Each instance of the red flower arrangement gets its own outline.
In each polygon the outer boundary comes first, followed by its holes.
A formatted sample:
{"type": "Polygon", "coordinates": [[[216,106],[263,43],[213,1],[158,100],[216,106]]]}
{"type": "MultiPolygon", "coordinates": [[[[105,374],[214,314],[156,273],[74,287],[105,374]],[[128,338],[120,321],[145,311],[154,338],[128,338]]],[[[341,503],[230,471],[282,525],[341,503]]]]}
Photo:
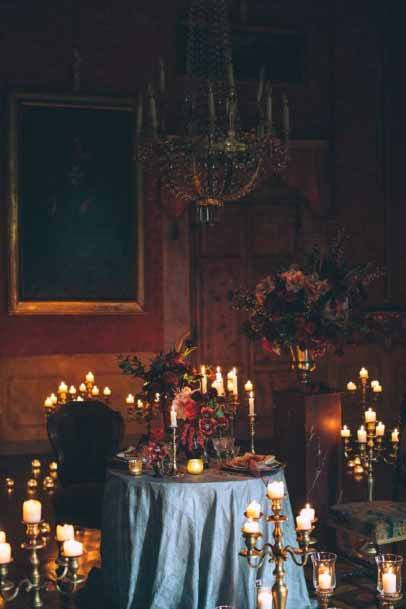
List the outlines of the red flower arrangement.
{"type": "Polygon", "coordinates": [[[343,229],[338,229],[326,253],[321,253],[317,245],[301,265],[293,264],[289,267],[272,272],[257,284],[254,293],[243,290],[234,290],[230,296],[234,309],[248,311],[248,318],[243,327],[244,332],[252,339],[261,339],[263,348],[268,351],[279,355],[282,348],[298,346],[302,349],[312,349],[314,356],[322,356],[328,349],[340,354],[345,344],[357,342],[371,337],[376,329],[372,320],[365,314],[366,288],[374,280],[383,275],[383,271],[370,263],[353,267],[347,264],[344,257],[344,242],[346,238],[343,229]]]}

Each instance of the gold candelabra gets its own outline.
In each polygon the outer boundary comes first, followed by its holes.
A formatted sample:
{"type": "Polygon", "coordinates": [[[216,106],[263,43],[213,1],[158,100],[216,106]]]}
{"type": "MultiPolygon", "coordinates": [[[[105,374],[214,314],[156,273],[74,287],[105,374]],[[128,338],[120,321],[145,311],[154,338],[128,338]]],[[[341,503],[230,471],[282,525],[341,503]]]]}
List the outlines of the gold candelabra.
{"type": "Polygon", "coordinates": [[[57,390],[49,395],[44,402],[44,410],[47,418],[58,409],[59,405],[60,406],[70,401],[80,402],[94,400],[100,400],[108,404],[110,403],[112,392],[108,386],[104,387],[101,392],[99,388],[95,383],[95,378],[92,372],[88,372],[83,382],[81,382],[78,389],[72,384],[69,386],[62,380],[57,390]]]}
{"type": "Polygon", "coordinates": [[[40,563],[38,552],[46,546],[46,542],[42,535],[41,529],[43,522],[41,521],[35,523],[28,523],[24,522],[25,528],[25,540],[20,547],[28,552],[31,568],[29,576],[24,578],[15,584],[7,578],[10,565],[13,561],[10,553],[10,558],[0,564],[0,594],[2,598],[6,603],[11,602],[23,591],[31,594],[31,607],[38,608],[43,606],[43,601],[41,597],[41,591],[48,589],[49,585],[54,585],[59,592],[66,595],[75,593],[79,585],[85,581],[85,578],[79,573],[78,556],[64,556],[59,548],[56,573],[55,577],[42,578],[40,572],[40,563]]]}
{"type": "Polygon", "coordinates": [[[314,522],[309,524],[309,529],[297,528],[296,530],[299,547],[295,548],[284,544],[283,539],[282,524],[288,520],[287,516],[282,513],[283,497],[275,497],[270,495],[268,486],[267,498],[271,501],[272,515],[266,517],[266,521],[274,525],[273,534],[274,543],[265,543],[261,548],[257,547],[258,541],[263,537],[259,529],[259,522],[264,514],[260,512],[254,516],[247,510],[244,515],[248,518],[242,529],[246,549],[241,550],[239,554],[247,560],[249,567],[257,570],[262,566],[267,556],[269,556],[269,562],[275,562],[275,567],[273,572],[275,579],[272,589],[273,608],[278,609],[286,609],[288,589],[285,579],[285,570],[284,565],[290,556],[297,566],[304,567],[313,551],[311,545],[315,542],[311,538],[311,533],[314,528],[314,522]]]}
{"type": "MultiPolygon", "coordinates": [[[[356,479],[361,479],[366,474],[368,490],[368,501],[373,501],[375,481],[375,463],[382,462],[392,465],[396,463],[399,444],[399,433],[397,429],[391,432],[389,443],[384,444],[385,434],[385,426],[381,421],[377,422],[377,412],[369,404],[370,387],[373,393],[372,400],[375,408],[382,393],[382,388],[379,381],[375,380],[368,387],[368,371],[363,367],[360,372],[360,393],[361,407],[363,411],[364,423],[357,431],[357,442],[351,443],[351,431],[345,424],[341,432],[344,456],[348,468],[353,474],[356,479]]],[[[353,394],[358,390],[354,382],[349,382],[346,389],[353,394]]]]}

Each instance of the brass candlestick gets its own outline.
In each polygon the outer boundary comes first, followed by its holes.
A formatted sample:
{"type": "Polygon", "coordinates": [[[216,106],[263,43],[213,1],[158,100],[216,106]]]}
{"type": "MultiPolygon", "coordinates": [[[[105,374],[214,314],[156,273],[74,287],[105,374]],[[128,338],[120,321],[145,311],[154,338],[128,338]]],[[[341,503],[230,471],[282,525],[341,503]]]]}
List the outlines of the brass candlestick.
{"type": "Polygon", "coordinates": [[[255,455],[255,421],[256,415],[254,414],[250,414],[248,415],[249,419],[249,423],[250,443],[250,452],[255,455]]]}
{"type": "Polygon", "coordinates": [[[401,593],[394,595],[387,595],[383,594],[379,596],[378,595],[378,599],[379,607],[383,609],[395,609],[397,603],[401,601],[403,597],[403,596],[401,593]]]}
{"type": "Polygon", "coordinates": [[[26,538],[25,542],[21,544],[21,548],[28,551],[31,568],[30,575],[16,584],[8,579],[8,571],[13,559],[6,563],[0,564],[0,594],[3,600],[7,603],[11,602],[16,599],[20,592],[24,591],[31,594],[31,607],[36,608],[42,607],[44,603],[41,597],[41,591],[46,590],[49,584],[54,584],[58,591],[65,594],[73,594],[77,589],[78,585],[86,579],[78,573],[78,557],[64,557],[61,550],[62,544],[58,544],[59,548],[58,554],[56,576],[54,579],[50,578],[42,578],[40,572],[40,561],[38,555],[38,550],[42,549],[46,546],[46,542],[41,535],[42,521],[37,523],[23,523],[26,528],[26,538]]]}
{"type": "MultiPolygon", "coordinates": [[[[287,516],[281,513],[283,500],[282,498],[272,498],[267,495],[270,500],[273,514],[265,519],[274,525],[273,535],[274,543],[266,543],[260,548],[257,547],[257,542],[263,536],[259,531],[249,532],[243,528],[242,531],[246,545],[246,549],[240,551],[240,556],[246,558],[248,564],[251,568],[258,569],[263,565],[267,555],[269,555],[269,562],[275,562],[275,567],[273,573],[275,577],[275,582],[272,588],[273,605],[275,609],[286,609],[288,592],[288,588],[285,582],[285,574],[284,563],[290,557],[297,566],[302,567],[306,565],[309,557],[313,551],[310,547],[311,543],[310,535],[314,527],[309,530],[300,530],[296,529],[299,548],[294,548],[290,546],[284,546],[282,528],[282,523],[287,522],[287,516]]],[[[257,522],[261,519],[262,513],[256,518],[251,518],[252,522],[257,522]]]]}
{"type": "Polygon", "coordinates": [[[319,602],[320,609],[328,609],[330,599],[333,595],[333,593],[331,592],[320,592],[320,590],[317,594],[318,604],[319,602]]]}

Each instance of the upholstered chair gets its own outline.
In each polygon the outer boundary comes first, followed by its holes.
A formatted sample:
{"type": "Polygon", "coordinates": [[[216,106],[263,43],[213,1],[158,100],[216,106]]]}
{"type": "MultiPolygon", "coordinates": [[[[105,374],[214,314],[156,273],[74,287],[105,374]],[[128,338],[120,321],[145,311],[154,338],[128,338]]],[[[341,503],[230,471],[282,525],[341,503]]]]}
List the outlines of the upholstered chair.
{"type": "Polygon", "coordinates": [[[124,423],[121,414],[113,410],[101,401],[92,400],[81,402],[70,402],[62,406],[48,418],[47,429],[50,442],[54,450],[58,464],[58,475],[60,486],[54,496],[55,517],[57,522],[68,522],[85,528],[100,528],[102,503],[106,470],[109,462],[119,449],[124,433],[124,423]]]}

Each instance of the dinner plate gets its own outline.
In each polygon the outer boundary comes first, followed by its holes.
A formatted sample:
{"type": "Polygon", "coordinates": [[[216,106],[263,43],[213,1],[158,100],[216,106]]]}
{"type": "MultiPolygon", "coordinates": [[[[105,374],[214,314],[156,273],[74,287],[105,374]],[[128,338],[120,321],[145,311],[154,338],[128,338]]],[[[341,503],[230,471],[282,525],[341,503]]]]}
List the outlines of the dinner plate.
{"type": "Polygon", "coordinates": [[[234,465],[230,463],[226,463],[222,464],[222,469],[229,471],[237,472],[242,473],[250,473],[259,472],[257,473],[266,472],[271,472],[284,467],[284,464],[275,460],[272,464],[267,466],[263,465],[262,467],[258,467],[254,469],[251,469],[247,466],[242,466],[234,465]]]}

